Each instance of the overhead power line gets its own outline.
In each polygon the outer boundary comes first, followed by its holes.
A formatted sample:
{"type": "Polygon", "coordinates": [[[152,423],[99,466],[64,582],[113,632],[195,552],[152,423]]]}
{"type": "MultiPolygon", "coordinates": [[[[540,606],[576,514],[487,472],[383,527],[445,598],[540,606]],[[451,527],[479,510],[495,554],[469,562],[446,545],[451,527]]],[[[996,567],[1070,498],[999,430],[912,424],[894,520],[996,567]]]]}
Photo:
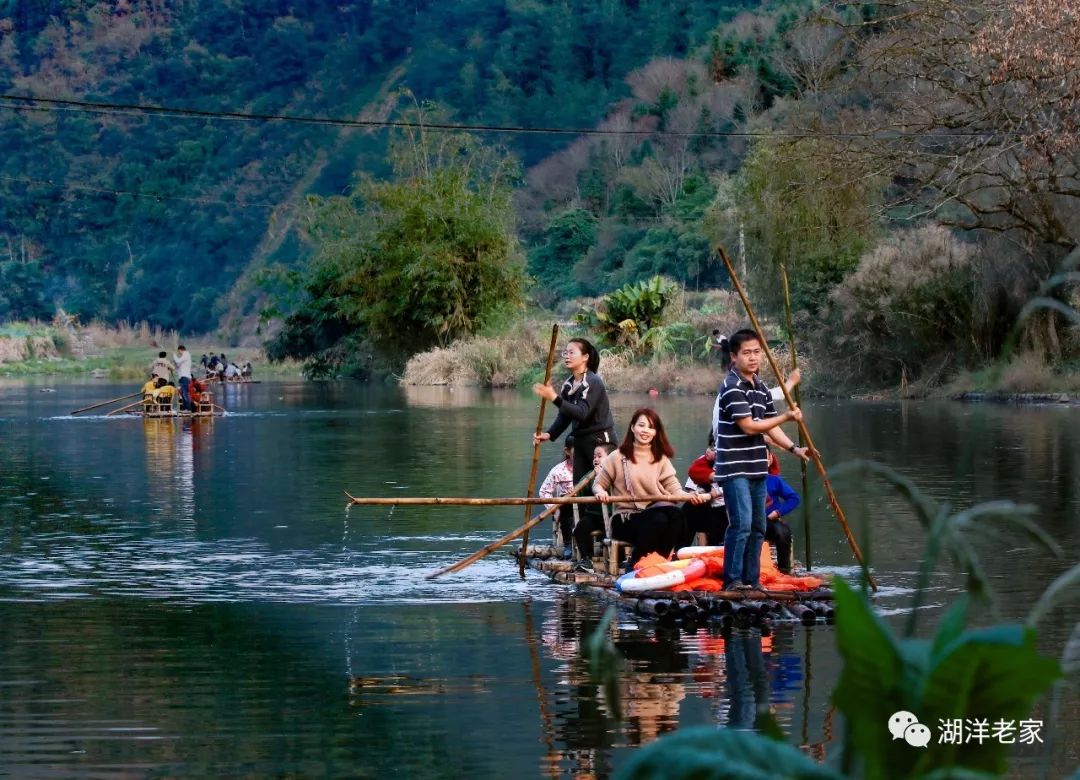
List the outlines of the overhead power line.
{"type": "MultiPolygon", "coordinates": [[[[329,117],[205,110],[146,104],[129,104],[4,94],[0,96],[0,108],[12,110],[33,110],[51,112],[72,112],[126,116],[151,116],[208,120],[255,122],[274,122],[362,129],[419,129],[439,131],[612,137],[617,136],[702,138],[739,138],[776,137],[797,139],[822,137],[845,138],[895,138],[929,136],[942,137],[939,133],[891,131],[887,132],[814,132],[768,131],[683,131],[636,129],[570,128],[435,122],[431,123],[405,120],[374,119],[370,120],[329,117]]],[[[951,132],[946,135],[954,137],[990,137],[1003,134],[983,132],[951,132]]]]}

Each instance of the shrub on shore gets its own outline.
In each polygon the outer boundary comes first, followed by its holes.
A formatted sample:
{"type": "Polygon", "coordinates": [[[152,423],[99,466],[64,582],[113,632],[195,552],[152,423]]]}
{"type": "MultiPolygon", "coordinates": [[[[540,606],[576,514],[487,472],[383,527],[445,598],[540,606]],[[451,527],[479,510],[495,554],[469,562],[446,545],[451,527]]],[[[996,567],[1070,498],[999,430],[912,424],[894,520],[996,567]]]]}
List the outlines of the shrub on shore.
{"type": "Polygon", "coordinates": [[[442,348],[436,348],[416,354],[407,361],[401,383],[408,385],[448,385],[501,387],[512,386],[532,380],[541,381],[551,335],[544,325],[535,321],[526,323],[501,336],[478,336],[460,340],[442,348]]]}
{"type": "Polygon", "coordinates": [[[967,392],[1023,393],[1080,393],[1080,372],[1053,368],[1042,355],[1035,352],[1023,352],[1002,367],[993,367],[973,372],[962,372],[947,387],[948,395],[952,396],[967,392]]]}
{"type": "MultiPolygon", "coordinates": [[[[653,388],[663,392],[714,394],[721,378],[719,353],[708,345],[713,328],[727,334],[747,325],[729,292],[717,290],[703,293],[681,293],[673,303],[671,328],[685,334],[669,348],[655,350],[647,358],[626,346],[603,349],[600,371],[608,388],[616,392],[644,392],[653,388]]],[[[460,340],[448,346],[416,354],[406,364],[401,383],[410,386],[437,385],[502,387],[527,385],[542,380],[550,333],[548,322],[534,318],[498,336],[481,336],[460,340]]],[[[560,331],[559,346],[578,334],[594,340],[596,335],[571,325],[560,331]]],[[[773,341],[772,348],[783,371],[790,365],[787,345],[773,341]]],[[[776,384],[767,364],[762,371],[764,382],[776,384]]],[[[553,376],[562,376],[561,362],[557,356],[553,376]]],[[[800,363],[806,375],[806,358],[800,355],[800,363]]],[[[596,301],[585,300],[578,308],[585,308],[596,301]]]]}

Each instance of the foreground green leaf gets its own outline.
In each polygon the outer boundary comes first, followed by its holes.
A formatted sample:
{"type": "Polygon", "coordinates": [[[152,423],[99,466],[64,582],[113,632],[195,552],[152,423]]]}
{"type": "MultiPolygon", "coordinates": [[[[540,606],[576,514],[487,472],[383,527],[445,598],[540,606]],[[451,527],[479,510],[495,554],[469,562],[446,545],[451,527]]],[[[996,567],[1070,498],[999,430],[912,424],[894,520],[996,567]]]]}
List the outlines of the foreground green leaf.
{"type": "Polygon", "coordinates": [[[706,727],[682,730],[639,750],[616,776],[622,780],[649,780],[653,778],[667,780],[774,780],[785,778],[792,780],[838,780],[842,777],[829,768],[821,766],[792,746],[776,742],[758,733],[706,727]]]}

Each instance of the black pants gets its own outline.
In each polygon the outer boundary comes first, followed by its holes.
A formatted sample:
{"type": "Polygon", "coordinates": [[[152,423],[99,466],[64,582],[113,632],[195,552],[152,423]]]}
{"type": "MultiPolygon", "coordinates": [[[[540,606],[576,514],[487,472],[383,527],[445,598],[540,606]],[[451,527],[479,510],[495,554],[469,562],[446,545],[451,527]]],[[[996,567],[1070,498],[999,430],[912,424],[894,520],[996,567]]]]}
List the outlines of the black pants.
{"type": "Polygon", "coordinates": [[[570,545],[573,537],[573,505],[563,504],[555,515],[554,522],[558,525],[563,545],[570,545]]]}
{"type": "MultiPolygon", "coordinates": [[[[618,441],[612,431],[580,435],[574,433],[573,464],[573,479],[576,486],[593,468],[593,453],[597,445],[609,443],[614,444],[618,441]]],[[[578,525],[581,530],[574,532],[574,538],[578,545],[579,555],[584,559],[592,558],[591,531],[596,530],[604,531],[602,512],[598,504],[584,504],[579,506],[579,518],[578,525]]],[[[578,495],[591,495],[590,487],[586,487],[578,495]]]]}
{"type": "Polygon", "coordinates": [[[728,522],[726,510],[724,506],[713,507],[708,503],[698,505],[686,504],[683,508],[687,529],[687,533],[682,546],[693,545],[696,534],[700,532],[705,534],[708,545],[718,546],[723,544],[728,522]]]}
{"type": "Polygon", "coordinates": [[[652,506],[628,516],[616,515],[613,521],[612,535],[617,539],[628,542],[633,545],[633,553],[629,562],[631,566],[644,556],[654,552],[668,557],[686,537],[686,524],[684,515],[681,507],[672,505],[652,506]]]}
{"type": "Polygon", "coordinates": [[[787,523],[780,519],[767,520],[765,540],[775,547],[777,554],[777,566],[781,572],[787,574],[791,572],[792,564],[792,532],[787,523]]]}
{"type": "Polygon", "coordinates": [[[599,531],[602,538],[606,530],[603,519],[602,514],[587,514],[579,511],[579,518],[578,523],[573,532],[573,536],[580,558],[589,559],[593,556],[593,531],[599,531]]]}

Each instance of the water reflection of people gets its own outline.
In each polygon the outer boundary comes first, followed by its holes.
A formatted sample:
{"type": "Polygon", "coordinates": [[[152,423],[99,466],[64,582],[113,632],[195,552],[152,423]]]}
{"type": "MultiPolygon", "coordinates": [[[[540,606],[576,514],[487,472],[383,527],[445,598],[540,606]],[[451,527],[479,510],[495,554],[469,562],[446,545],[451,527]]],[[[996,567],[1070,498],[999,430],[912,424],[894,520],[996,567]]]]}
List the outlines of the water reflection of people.
{"type": "Polygon", "coordinates": [[[781,625],[774,632],[752,629],[731,631],[712,624],[691,630],[635,621],[613,621],[608,631],[624,662],[620,677],[624,728],[613,720],[602,692],[590,677],[585,644],[599,624],[600,609],[596,603],[568,595],[556,602],[546,616],[540,635],[545,656],[563,661],[555,669],[562,682],[554,688],[549,740],[555,745],[566,774],[573,776],[603,776],[610,771],[612,750],[619,744],[642,745],[678,728],[682,719],[695,717],[700,708],[685,703],[695,695],[707,701],[715,725],[752,730],[759,713],[772,712],[783,729],[795,733],[796,693],[805,690],[804,657],[794,646],[795,631],[781,625]]]}
{"type": "Polygon", "coordinates": [[[145,439],[145,461],[148,471],[148,476],[151,482],[158,482],[163,476],[171,479],[175,466],[176,451],[175,446],[175,429],[173,418],[143,418],[143,424],[145,439]]]}
{"type": "Polygon", "coordinates": [[[758,631],[734,632],[726,639],[725,646],[726,675],[729,704],[727,726],[736,729],[753,729],[758,713],[768,712],[770,707],[769,682],[762,650],[762,637],[758,631]]]}
{"type": "Polygon", "coordinates": [[[611,773],[610,752],[614,744],[612,722],[604,704],[602,693],[590,678],[582,642],[596,630],[599,620],[595,605],[577,598],[567,597],[557,601],[541,631],[544,648],[549,655],[566,662],[557,669],[565,682],[556,689],[551,739],[554,743],[562,745],[561,758],[571,765],[570,775],[574,777],[591,777],[606,776],[611,773]]]}
{"type": "Polygon", "coordinates": [[[662,735],[678,729],[680,705],[686,694],[685,680],[689,669],[689,656],[682,650],[678,630],[657,627],[654,641],[615,642],[618,648],[630,663],[624,692],[623,705],[632,744],[647,744],[662,735]]]}

